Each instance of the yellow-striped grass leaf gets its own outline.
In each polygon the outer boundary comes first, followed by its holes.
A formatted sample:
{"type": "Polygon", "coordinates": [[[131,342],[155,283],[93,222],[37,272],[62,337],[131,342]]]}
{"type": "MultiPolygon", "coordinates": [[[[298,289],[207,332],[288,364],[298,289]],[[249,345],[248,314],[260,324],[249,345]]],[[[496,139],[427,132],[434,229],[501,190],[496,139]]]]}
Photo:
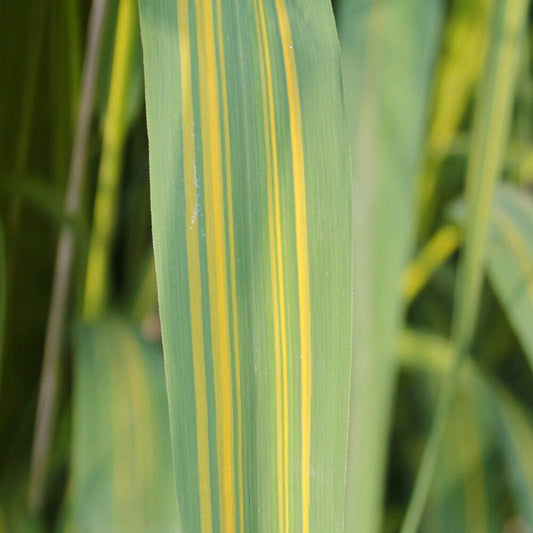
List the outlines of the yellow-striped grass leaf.
{"type": "Polygon", "coordinates": [[[515,90],[516,75],[528,4],[529,0],[498,0],[493,16],[489,48],[482,82],[480,86],[474,120],[466,183],[465,200],[467,207],[467,215],[464,237],[464,251],[458,279],[456,293],[457,301],[453,319],[452,335],[457,345],[458,354],[468,349],[473,334],[476,321],[483,277],[483,265],[494,187],[503,169],[505,150],[508,137],[515,90]]]}
{"type": "Polygon", "coordinates": [[[132,49],[127,52],[131,57],[125,56],[125,25],[124,10],[130,10],[129,2],[110,2],[104,23],[104,31],[102,45],[102,56],[100,60],[100,76],[97,83],[96,106],[102,129],[102,134],[105,128],[106,116],[109,112],[108,108],[113,90],[113,77],[117,77],[116,70],[123,71],[128,70],[128,90],[124,92],[123,102],[118,105],[123,106],[120,127],[128,131],[143,110],[144,97],[143,86],[142,50],[139,30],[137,9],[135,7],[135,13],[137,17],[133,35],[127,38],[133,37],[132,49]],[[122,49],[124,65],[117,65],[117,46],[122,49]]]}
{"type": "Polygon", "coordinates": [[[453,0],[445,28],[441,46],[442,50],[433,91],[432,117],[426,140],[426,155],[419,192],[420,209],[419,226],[419,235],[424,240],[428,237],[427,233],[431,230],[435,217],[440,172],[443,161],[449,154],[474,90],[482,71],[485,59],[494,0],[453,0]]]}
{"type": "Polygon", "coordinates": [[[519,189],[509,185],[502,185],[497,190],[491,214],[491,230],[487,254],[487,267],[490,281],[503,307],[528,359],[530,365],[533,369],[533,199],[525,189],[519,189]]]}
{"type": "Polygon", "coordinates": [[[146,83],[154,244],[178,496],[186,531],[339,531],[342,527],[350,358],[351,304],[351,189],[340,77],[340,58],[330,3],[326,0],[249,0],[237,3],[220,0],[141,0],[140,9],[146,83]]]}
{"type": "Polygon", "coordinates": [[[501,503],[501,495],[495,489],[501,489],[499,474],[494,460],[495,452],[492,432],[489,426],[491,411],[475,391],[464,387],[456,394],[451,408],[449,422],[443,440],[443,449],[436,469],[435,480],[428,498],[428,504],[421,530],[434,533],[483,531],[497,533],[503,531],[504,509],[501,503]]]}
{"type": "Polygon", "coordinates": [[[91,531],[166,532],[179,530],[177,501],[175,495],[167,404],[164,381],[162,350],[143,340],[133,327],[117,317],[108,317],[105,322],[81,326],[76,336],[75,349],[73,427],[71,509],[69,520],[74,531],[91,531]]]}
{"type": "Polygon", "coordinates": [[[506,145],[508,138],[515,92],[517,69],[529,0],[497,0],[492,19],[486,62],[476,101],[466,179],[465,198],[467,213],[464,235],[464,244],[457,274],[451,335],[456,351],[455,362],[442,387],[435,411],[434,422],[423,454],[419,471],[401,533],[411,533],[417,531],[438,459],[443,435],[456,386],[460,367],[471,344],[477,322],[485,270],[484,263],[494,189],[503,169],[506,145]]]}
{"type": "MultiPolygon", "coordinates": [[[[533,426],[531,412],[527,411],[501,386],[486,377],[471,359],[466,359],[460,370],[459,382],[460,392],[469,391],[476,397],[478,409],[482,408],[486,414],[483,416],[485,423],[490,424],[494,438],[503,450],[514,496],[518,509],[528,528],[533,527],[533,461],[530,454],[533,449],[533,426]]],[[[435,374],[440,377],[446,376],[452,368],[454,356],[454,348],[451,343],[439,337],[414,331],[406,330],[401,335],[398,345],[399,361],[408,369],[421,369],[435,374]]]]}
{"type": "Polygon", "coordinates": [[[83,317],[88,320],[94,320],[102,314],[108,302],[108,291],[109,265],[113,240],[120,189],[121,168],[123,161],[123,154],[127,136],[131,112],[128,98],[135,94],[136,78],[140,58],[135,62],[136,48],[140,52],[139,24],[136,0],[120,0],[118,9],[115,38],[107,104],[103,127],[102,153],[99,165],[91,234],[91,238],[88,256],[83,304],[83,317]]]}
{"type": "Polygon", "coordinates": [[[422,151],[423,133],[434,55],[439,36],[441,5],[440,0],[371,1],[363,0],[343,0],[339,6],[339,24],[353,165],[355,249],[353,358],[346,519],[346,531],[377,532],[380,526],[382,497],[386,460],[389,421],[395,374],[394,343],[401,320],[401,295],[399,290],[401,275],[411,249],[415,218],[415,179],[422,151]]]}

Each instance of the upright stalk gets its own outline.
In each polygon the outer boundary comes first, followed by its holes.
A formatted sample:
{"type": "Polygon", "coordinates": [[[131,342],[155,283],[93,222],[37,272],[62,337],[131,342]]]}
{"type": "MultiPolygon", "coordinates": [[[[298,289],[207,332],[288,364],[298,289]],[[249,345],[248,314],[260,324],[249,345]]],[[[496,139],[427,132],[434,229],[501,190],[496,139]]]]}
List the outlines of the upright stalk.
{"type": "MultiPolygon", "coordinates": [[[[47,463],[56,419],[55,407],[58,378],[59,359],[63,340],[67,306],[74,259],[74,235],[71,226],[66,226],[60,233],[56,258],[51,300],[45,342],[32,453],[29,488],[29,504],[34,511],[42,506],[47,463]]],[[[70,215],[75,216],[79,209],[82,186],[85,174],[87,148],[94,98],[107,0],[93,0],[89,23],[87,50],[85,60],[77,124],[74,141],[65,200],[65,210],[70,215]]]]}
{"type": "Polygon", "coordinates": [[[452,340],[455,355],[453,365],[444,379],[438,401],[433,425],[423,457],[413,493],[402,529],[402,533],[415,533],[418,529],[439,455],[448,417],[456,388],[462,361],[470,347],[475,331],[483,278],[483,265],[494,186],[502,171],[514,98],[516,77],[520,48],[519,44],[527,17],[528,0],[498,0],[493,21],[489,49],[475,114],[466,185],[466,200],[468,208],[463,257],[459,269],[456,290],[456,301],[452,325],[452,340]]]}

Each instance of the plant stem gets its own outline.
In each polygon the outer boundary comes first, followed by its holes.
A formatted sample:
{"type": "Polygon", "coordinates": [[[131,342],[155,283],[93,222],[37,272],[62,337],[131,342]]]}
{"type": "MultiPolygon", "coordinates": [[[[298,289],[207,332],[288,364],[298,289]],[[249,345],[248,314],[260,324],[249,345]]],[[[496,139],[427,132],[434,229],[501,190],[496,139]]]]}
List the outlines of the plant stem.
{"type": "MultiPolygon", "coordinates": [[[[37,408],[31,463],[29,487],[29,506],[34,510],[40,509],[42,505],[47,463],[55,424],[55,409],[60,352],[63,340],[66,314],[74,257],[74,235],[71,227],[65,227],[60,233],[56,258],[51,300],[46,334],[37,408]]],[[[65,210],[70,215],[75,216],[79,208],[81,192],[85,173],[87,150],[103,30],[103,22],[108,0],[93,0],[89,22],[88,41],[82,83],[82,91],[79,104],[78,121],[75,134],[65,201],[65,210]]]]}
{"type": "Polygon", "coordinates": [[[494,16],[486,65],[476,108],[466,184],[466,200],[468,208],[468,217],[466,225],[464,251],[458,273],[454,314],[452,324],[452,340],[455,355],[452,367],[445,377],[439,395],[433,424],[401,532],[414,533],[418,530],[440,452],[443,436],[464,356],[470,348],[475,330],[482,287],[484,258],[494,186],[502,171],[512,111],[521,37],[527,13],[528,0],[498,0],[494,16]]]}
{"type": "Polygon", "coordinates": [[[93,223],[87,269],[83,310],[84,319],[93,319],[103,312],[107,298],[107,286],[110,252],[116,216],[117,198],[119,190],[122,156],[127,130],[126,118],[127,106],[127,96],[130,85],[130,74],[137,36],[139,36],[137,8],[136,0],[121,0],[118,13],[117,26],[108,103],[104,126],[102,152],[98,175],[98,182],[94,210],[93,223]]]}

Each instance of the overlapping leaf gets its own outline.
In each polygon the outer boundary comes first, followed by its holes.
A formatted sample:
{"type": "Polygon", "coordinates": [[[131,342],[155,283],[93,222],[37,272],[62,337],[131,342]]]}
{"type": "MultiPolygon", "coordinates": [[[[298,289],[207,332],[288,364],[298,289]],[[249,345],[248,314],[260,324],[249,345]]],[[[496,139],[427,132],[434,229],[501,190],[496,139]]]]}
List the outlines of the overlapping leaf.
{"type": "MultiPolygon", "coordinates": [[[[466,360],[460,373],[458,397],[470,396],[474,401],[479,427],[476,437],[489,451],[493,444],[498,444],[504,456],[514,498],[521,517],[529,527],[533,526],[533,462],[530,457],[533,447],[533,426],[530,414],[500,385],[486,377],[471,360],[466,360]]],[[[422,369],[435,374],[440,377],[445,376],[453,364],[454,350],[450,343],[436,336],[412,331],[404,331],[398,346],[400,361],[409,369],[422,369]]],[[[483,530],[490,530],[505,520],[504,510],[486,507],[487,519],[483,530]]],[[[494,490],[497,484],[491,478],[491,468],[486,466],[484,474],[487,480],[485,484],[487,502],[495,502],[494,497],[490,497],[489,491],[494,490]]],[[[460,483],[468,482],[468,472],[464,469],[460,469],[460,483]]],[[[479,513],[479,502],[472,507],[470,518],[479,513]]],[[[462,520],[464,531],[470,531],[472,526],[468,527],[468,523],[464,521],[465,515],[462,520]]],[[[467,434],[461,434],[458,438],[465,439],[467,434]]],[[[471,441],[469,447],[476,446],[471,441]]],[[[439,487],[441,479],[435,484],[439,487]]],[[[436,522],[442,526],[442,520],[436,522]]]]}
{"type": "Polygon", "coordinates": [[[487,253],[487,263],[490,280],[511,323],[533,368],[533,289],[533,200],[526,192],[510,185],[502,185],[497,191],[491,214],[491,231],[487,253]]]}
{"type": "Polygon", "coordinates": [[[401,318],[401,296],[398,290],[402,270],[411,250],[416,199],[415,180],[422,153],[423,136],[434,55],[439,37],[441,2],[437,0],[376,1],[346,0],[340,3],[338,14],[353,165],[354,193],[355,268],[354,285],[354,331],[350,435],[346,526],[349,531],[375,532],[379,530],[390,417],[395,371],[393,352],[395,339],[401,318]]]}

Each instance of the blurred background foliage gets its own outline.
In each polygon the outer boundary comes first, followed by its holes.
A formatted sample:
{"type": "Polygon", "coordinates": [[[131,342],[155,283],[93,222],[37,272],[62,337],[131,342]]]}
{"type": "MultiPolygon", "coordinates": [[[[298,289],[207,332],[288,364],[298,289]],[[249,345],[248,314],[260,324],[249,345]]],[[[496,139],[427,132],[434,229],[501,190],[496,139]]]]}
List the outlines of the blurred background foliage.
{"type": "MultiPolygon", "coordinates": [[[[347,109],[365,106],[364,89],[382,98],[379,129],[370,128],[364,108],[358,126],[384,165],[371,177],[385,193],[381,202],[364,205],[364,177],[354,205],[369,215],[356,256],[371,252],[362,244],[370,242],[374,255],[358,283],[386,288],[375,292],[375,331],[380,335],[380,319],[388,340],[368,350],[384,380],[382,396],[369,396],[357,408],[365,412],[383,455],[356,481],[377,497],[370,507],[369,530],[397,531],[403,522],[434,416],[440,384],[456,363],[452,319],[459,295],[455,288],[465,239],[464,227],[476,198],[464,204],[465,185],[475,158],[487,161],[497,152],[491,168],[480,171],[480,181],[493,171],[499,183],[487,200],[486,245],[480,273],[479,311],[472,310],[471,341],[467,342],[468,358],[459,368],[421,526],[424,531],[528,531],[533,529],[533,39],[532,15],[521,18],[510,44],[504,20],[516,0],[452,0],[435,4],[408,0],[336,0],[334,7],[344,53],[347,109]],[[387,62],[357,97],[356,89],[365,61],[357,47],[380,19],[389,20],[382,45],[387,62]],[[492,132],[501,136],[501,149],[482,139],[492,132]],[[509,100],[511,126],[499,125],[509,100]],[[517,57],[517,79],[504,68],[517,57]]],[[[66,530],[171,531],[177,528],[163,372],[154,267],[151,249],[147,135],[144,109],[142,59],[136,5],[132,1],[110,2],[103,22],[100,59],[95,78],[94,109],[88,132],[85,174],[76,210],[64,208],[86,58],[91,4],[86,0],[2,2],[0,22],[0,382],[0,531],[66,530]],[[67,230],[74,236],[73,274],[68,296],[65,326],[60,331],[60,357],[47,375],[43,358],[58,236],[67,230]],[[44,456],[35,452],[39,422],[43,424],[44,456]],[[40,402],[49,403],[49,421],[43,423],[40,402]]],[[[365,164],[354,147],[353,165],[364,175],[365,164]]],[[[347,528],[358,526],[357,510],[347,528]]],[[[356,115],[348,114],[349,128],[356,115]]]]}

